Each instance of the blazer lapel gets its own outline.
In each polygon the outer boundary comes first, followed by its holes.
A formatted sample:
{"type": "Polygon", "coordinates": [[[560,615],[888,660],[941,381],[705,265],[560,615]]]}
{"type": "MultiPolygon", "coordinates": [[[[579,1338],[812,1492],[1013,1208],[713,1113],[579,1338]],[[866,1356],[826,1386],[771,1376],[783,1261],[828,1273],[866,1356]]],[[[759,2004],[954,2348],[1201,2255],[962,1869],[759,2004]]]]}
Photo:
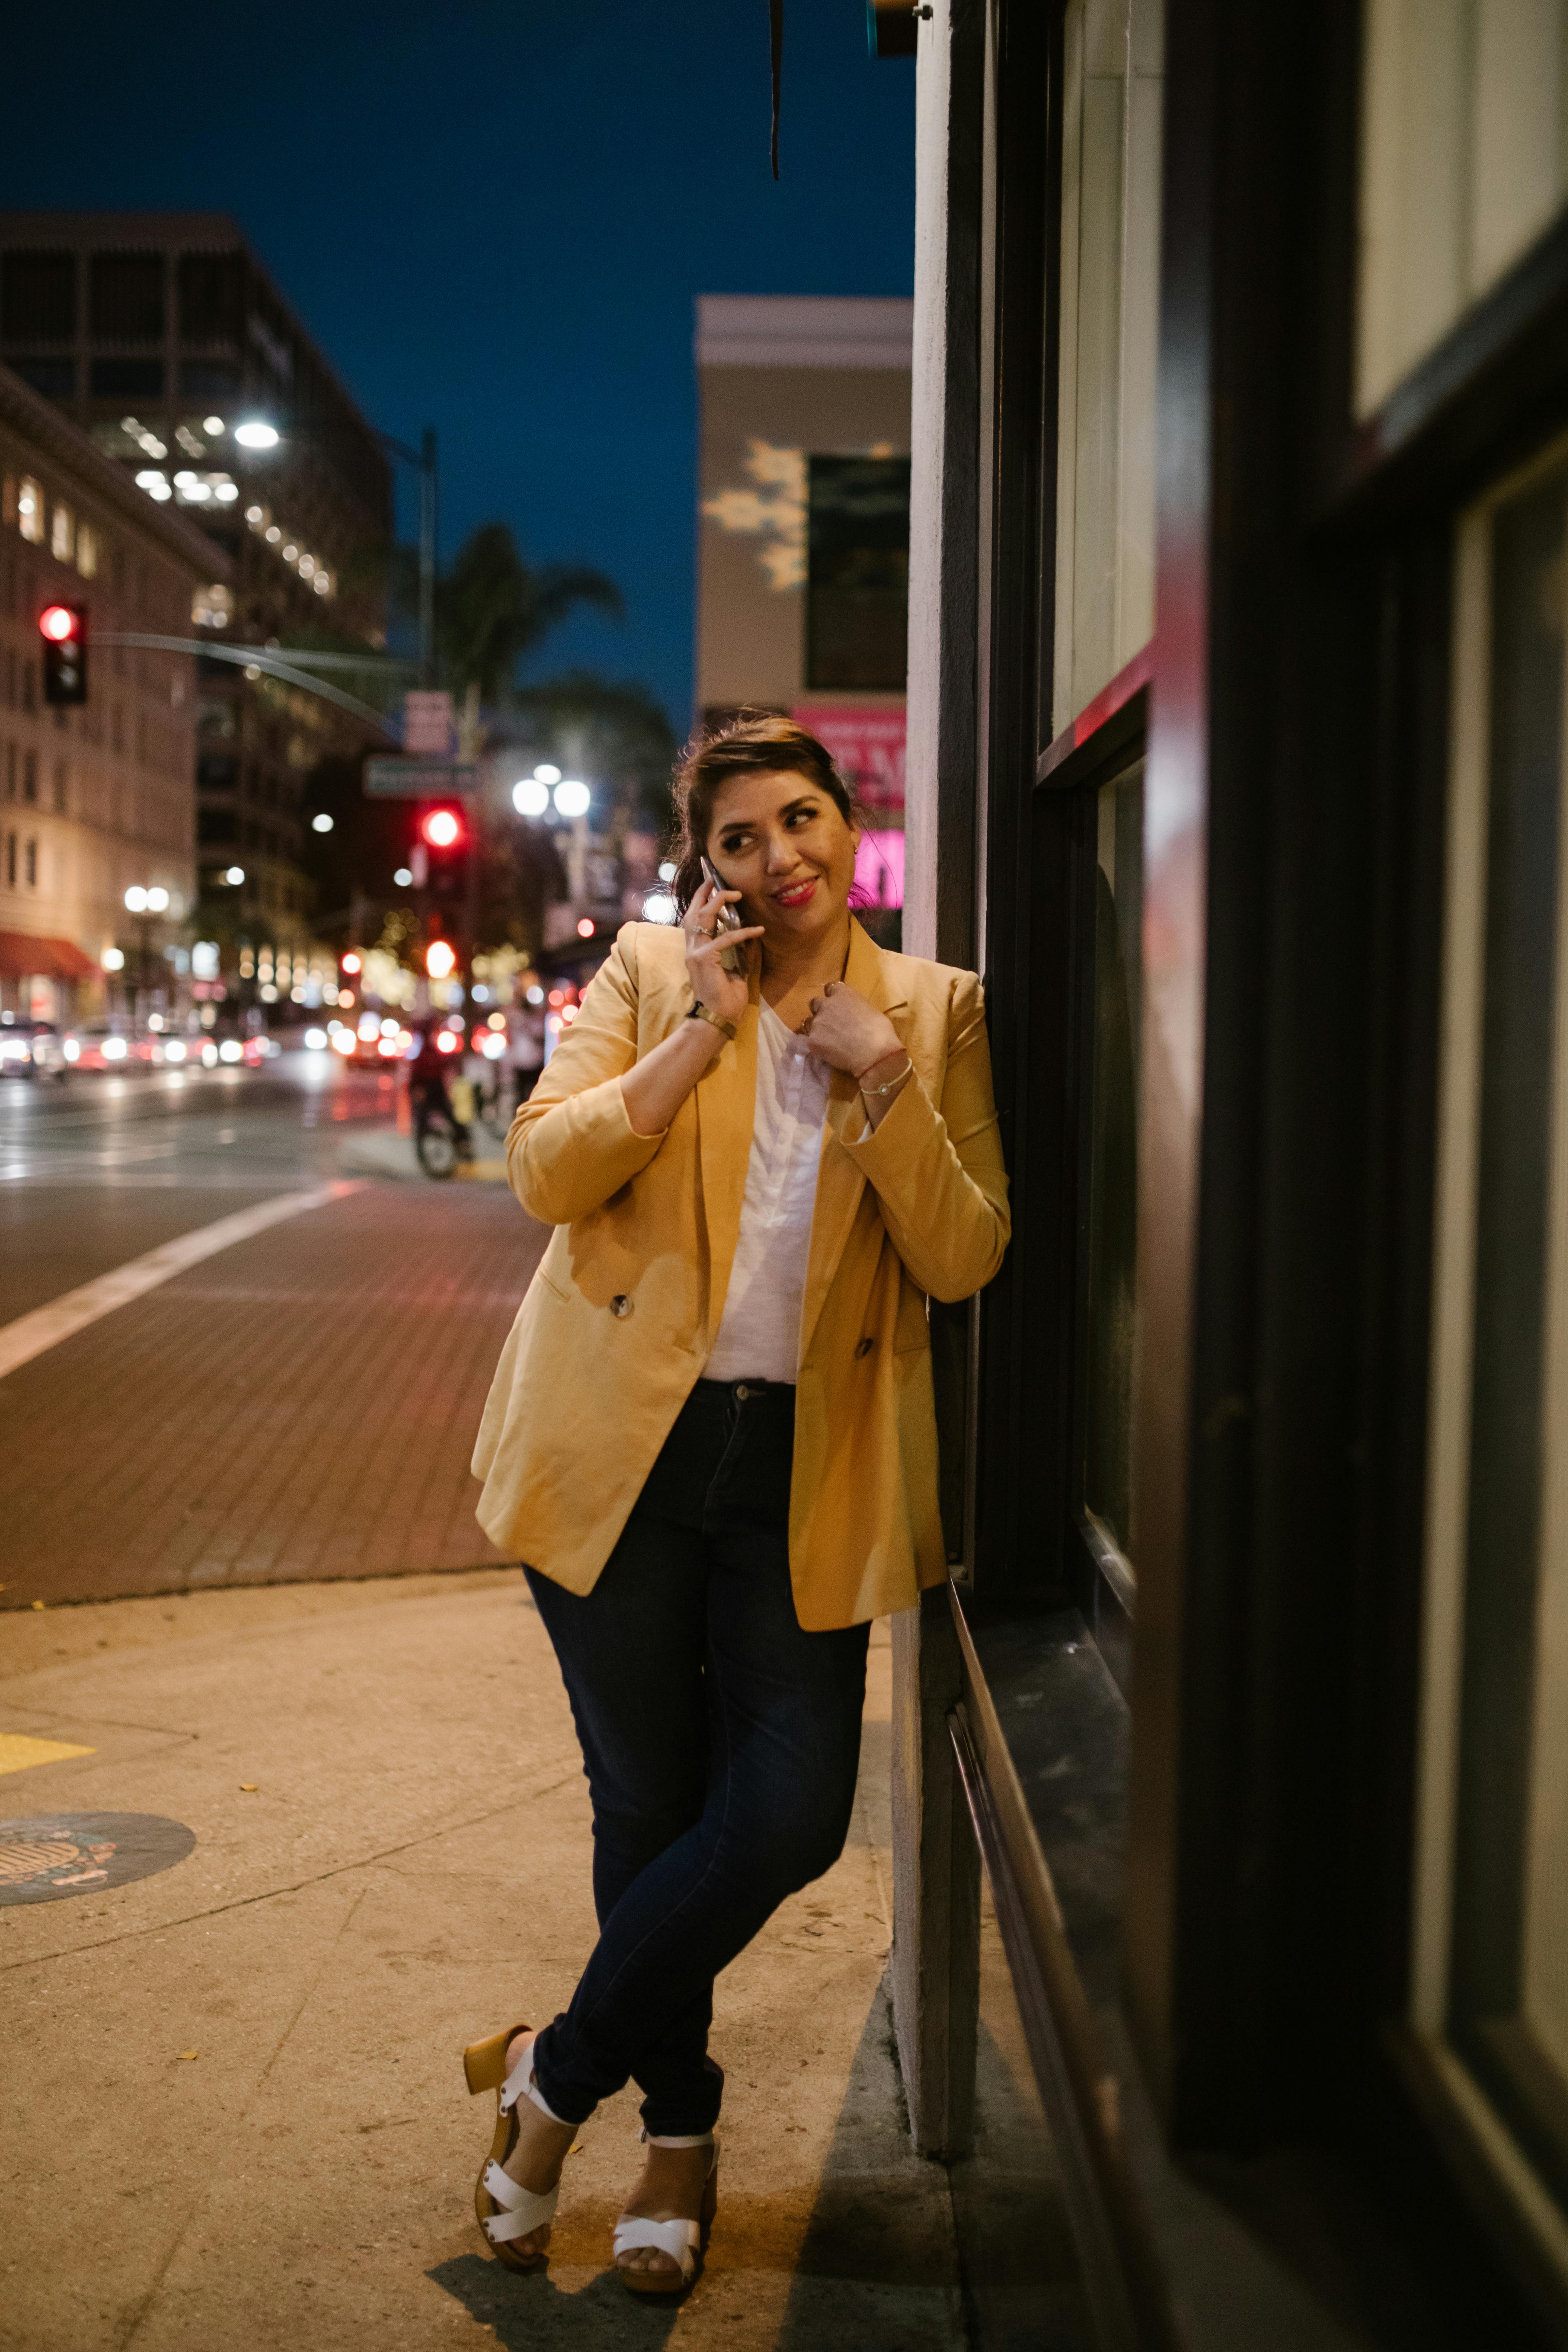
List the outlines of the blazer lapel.
{"type": "Polygon", "coordinates": [[[700,1209],[709,1242],[709,1344],[717,1337],[738,1238],[755,1115],[760,988],[753,973],[748,1003],[733,1041],[726,1041],[696,1087],[701,1192],[700,1209]]]}
{"type": "MultiPolygon", "coordinates": [[[[858,1091],[850,1074],[834,1070],[825,1118],[802,1319],[800,1359],[805,1360],[817,1320],[851,1232],[867,1179],[841,1139],[847,1126],[861,1119],[858,1091]]],[[[845,975],[847,983],[888,1015],[902,1041],[907,1001],[894,979],[897,968],[852,919],[850,948],[845,975]]]]}

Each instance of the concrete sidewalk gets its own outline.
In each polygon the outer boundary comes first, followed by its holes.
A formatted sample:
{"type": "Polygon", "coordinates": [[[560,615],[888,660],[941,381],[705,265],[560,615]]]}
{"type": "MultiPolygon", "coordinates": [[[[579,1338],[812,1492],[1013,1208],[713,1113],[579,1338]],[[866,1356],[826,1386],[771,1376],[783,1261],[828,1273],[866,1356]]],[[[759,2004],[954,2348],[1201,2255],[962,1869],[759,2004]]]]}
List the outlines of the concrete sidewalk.
{"type": "Polygon", "coordinates": [[[0,1730],[92,1749],[0,1779],[0,1872],[7,1822],[60,1811],[168,1815],[195,1832],[195,1851],[157,1876],[69,1899],[0,1908],[8,2046],[0,2142],[0,2345],[14,2352],[334,2352],[334,2347],[708,2346],[821,2352],[954,2352],[963,2340],[947,2176],[909,2151],[882,1986],[888,1947],[888,1645],[874,1636],[865,1753],[852,1842],[834,1873],[789,1904],[720,1983],[714,2043],[729,2076],[719,2219],[705,2279],[678,2312],[634,2301],[608,2273],[611,2223],[637,2166],[635,2092],[599,2112],[569,2160],[549,2272],[518,2278],[491,2261],[472,2221],[471,2187],[488,2140],[487,2103],[466,2099],[458,2058],[466,2040],[561,2008],[593,1938],[586,1790],[552,1654],[515,1570],[200,1592],[0,1616],[0,1730]]]}

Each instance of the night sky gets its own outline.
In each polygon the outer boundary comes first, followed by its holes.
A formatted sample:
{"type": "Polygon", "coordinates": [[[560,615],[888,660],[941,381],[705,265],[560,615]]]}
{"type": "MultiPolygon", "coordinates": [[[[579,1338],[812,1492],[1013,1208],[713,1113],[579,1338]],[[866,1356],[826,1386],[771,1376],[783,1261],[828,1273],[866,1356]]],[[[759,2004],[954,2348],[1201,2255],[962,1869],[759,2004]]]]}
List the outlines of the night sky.
{"type": "Polygon", "coordinates": [[[651,686],[682,730],[690,714],[694,517],[693,298],[698,292],[908,295],[912,282],[913,63],[868,58],[862,0],[787,0],[781,184],[769,177],[767,0],[466,0],[460,8],[331,0],[141,16],[92,0],[63,20],[47,7],[9,14],[0,202],[8,206],[223,209],[233,214],[372,422],[412,443],[430,422],[441,436],[444,555],[480,520],[505,518],[531,558],[598,563],[620,583],[628,608],[624,625],[583,616],[550,640],[531,675],[581,663],[651,686]]]}

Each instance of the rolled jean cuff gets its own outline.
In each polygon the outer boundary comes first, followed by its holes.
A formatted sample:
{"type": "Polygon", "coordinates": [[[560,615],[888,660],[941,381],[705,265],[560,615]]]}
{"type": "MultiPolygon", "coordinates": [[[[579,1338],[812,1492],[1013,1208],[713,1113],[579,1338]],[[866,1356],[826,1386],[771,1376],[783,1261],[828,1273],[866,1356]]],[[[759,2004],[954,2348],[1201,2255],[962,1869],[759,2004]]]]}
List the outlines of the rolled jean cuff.
{"type": "Polygon", "coordinates": [[[552,2063],[552,2043],[561,2039],[567,2020],[560,2013],[552,2023],[537,2035],[533,2050],[535,2084],[551,2110],[563,2123],[576,2128],[588,2121],[598,2104],[598,2094],[574,2082],[570,2072],[561,2073],[552,2063]]]}

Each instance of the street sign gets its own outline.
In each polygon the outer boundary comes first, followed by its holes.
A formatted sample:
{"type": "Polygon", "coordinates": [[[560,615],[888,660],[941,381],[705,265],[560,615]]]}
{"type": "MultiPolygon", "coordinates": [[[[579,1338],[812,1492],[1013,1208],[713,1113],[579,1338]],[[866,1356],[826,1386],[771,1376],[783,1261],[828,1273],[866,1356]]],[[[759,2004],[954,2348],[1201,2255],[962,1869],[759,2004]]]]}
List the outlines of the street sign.
{"type": "Polygon", "coordinates": [[[476,794],[479,789],[479,769],[477,763],[425,758],[385,756],[366,759],[363,785],[365,796],[428,799],[476,794]]]}
{"type": "Polygon", "coordinates": [[[450,692],[432,690],[412,690],[405,693],[403,741],[405,754],[449,756],[453,747],[453,705],[450,692]]]}

